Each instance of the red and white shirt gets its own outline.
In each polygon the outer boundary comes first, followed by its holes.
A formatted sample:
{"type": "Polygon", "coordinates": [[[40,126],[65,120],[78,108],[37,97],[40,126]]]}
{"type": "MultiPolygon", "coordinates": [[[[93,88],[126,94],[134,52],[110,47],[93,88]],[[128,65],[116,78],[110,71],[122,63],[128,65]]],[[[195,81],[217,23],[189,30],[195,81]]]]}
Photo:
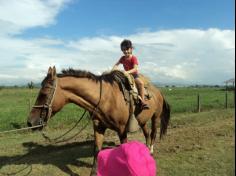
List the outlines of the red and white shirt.
{"type": "MultiPolygon", "coordinates": [[[[121,57],[119,61],[120,64],[123,64],[123,66],[126,72],[127,71],[128,71],[134,68],[134,65],[138,65],[138,63],[137,56],[136,58],[133,54],[131,58],[127,58],[124,56],[121,57]]],[[[138,74],[138,71],[134,72],[131,74],[138,74]]]]}

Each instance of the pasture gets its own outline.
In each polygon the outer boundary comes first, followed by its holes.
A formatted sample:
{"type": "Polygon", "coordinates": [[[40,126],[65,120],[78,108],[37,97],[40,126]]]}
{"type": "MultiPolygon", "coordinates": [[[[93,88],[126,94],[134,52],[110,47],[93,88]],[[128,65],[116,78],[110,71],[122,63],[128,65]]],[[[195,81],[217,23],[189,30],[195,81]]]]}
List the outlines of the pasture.
{"type": "MultiPolygon", "coordinates": [[[[167,134],[162,141],[157,140],[154,153],[154,158],[156,159],[159,171],[158,175],[166,176],[173,175],[234,175],[235,171],[234,162],[234,151],[235,145],[234,140],[235,136],[234,96],[233,92],[228,92],[228,109],[224,109],[225,101],[225,92],[218,88],[170,88],[163,88],[162,91],[172,108],[170,125],[167,134]],[[201,97],[201,108],[203,112],[196,113],[197,99],[199,93],[201,97]]],[[[80,175],[84,176],[88,175],[92,166],[93,148],[93,136],[92,127],[88,116],[74,129],[69,133],[56,141],[47,141],[40,132],[23,132],[4,134],[0,134],[0,175],[80,175]],[[86,128],[81,131],[84,126],[86,128]]],[[[39,89],[30,90],[25,88],[7,89],[0,89],[0,90],[0,131],[15,129],[25,127],[26,120],[29,110],[29,106],[33,104],[39,89]]],[[[50,121],[45,133],[52,139],[62,136],[66,132],[73,127],[83,112],[81,109],[74,105],[68,105],[50,121]]],[[[110,146],[119,145],[118,138],[113,131],[107,130],[105,138],[105,145],[110,146]]],[[[134,133],[129,133],[129,139],[144,141],[143,134],[139,131],[134,133]]]]}

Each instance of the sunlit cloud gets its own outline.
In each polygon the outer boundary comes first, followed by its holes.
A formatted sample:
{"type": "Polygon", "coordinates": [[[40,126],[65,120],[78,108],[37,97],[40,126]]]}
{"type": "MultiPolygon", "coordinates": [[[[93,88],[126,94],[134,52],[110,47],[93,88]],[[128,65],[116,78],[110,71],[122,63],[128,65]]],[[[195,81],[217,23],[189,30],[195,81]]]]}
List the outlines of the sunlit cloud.
{"type": "MultiPolygon", "coordinates": [[[[164,82],[201,83],[207,83],[212,84],[217,83],[221,83],[226,79],[231,78],[234,74],[234,58],[235,54],[234,49],[234,31],[214,29],[202,30],[194,30],[185,29],[181,30],[177,30],[159,31],[147,33],[140,33],[129,36],[125,36],[133,41],[135,47],[134,54],[139,58],[140,72],[149,76],[154,81],[164,82]]],[[[1,60],[1,74],[20,75],[28,80],[34,79],[35,74],[27,74],[34,72],[43,77],[49,66],[56,65],[59,71],[63,68],[73,67],[73,68],[89,70],[95,73],[100,73],[111,68],[120,57],[122,53],[119,48],[120,41],[124,38],[118,36],[102,36],[104,37],[89,38],[73,41],[66,41],[50,38],[52,39],[44,38],[31,40],[27,40],[11,37],[0,41],[0,55],[10,60],[1,60]],[[19,66],[16,65],[18,73],[5,72],[11,70],[11,66],[19,62],[19,66]],[[20,72],[20,70],[25,70],[25,72],[20,72]]],[[[0,82],[4,82],[3,76],[0,82]]],[[[40,77],[34,80],[40,81],[40,77]]]]}
{"type": "Polygon", "coordinates": [[[45,27],[54,23],[56,18],[55,18],[65,5],[71,1],[72,0],[49,0],[45,1],[39,0],[19,0],[21,1],[13,0],[9,0],[7,1],[0,1],[0,33],[1,35],[6,34],[16,34],[21,32],[26,29],[34,27],[42,26],[45,27]]]}
{"type": "Polygon", "coordinates": [[[26,39],[15,34],[22,33],[24,30],[36,27],[46,27],[56,23],[56,17],[65,6],[73,0],[49,0],[45,1],[37,0],[24,0],[20,1],[11,0],[7,1],[0,1],[0,85],[5,84],[13,85],[16,84],[26,84],[30,81],[39,82],[44,78],[49,66],[55,65],[58,71],[64,68],[73,67],[71,68],[88,70],[96,74],[100,74],[104,71],[109,71],[121,56],[120,43],[126,37],[134,42],[134,54],[139,58],[139,71],[144,74],[150,77],[152,81],[161,83],[210,84],[221,84],[226,80],[234,77],[235,71],[235,31],[212,28],[204,30],[198,29],[180,29],[149,31],[148,29],[137,29],[137,33],[124,36],[115,35],[109,36],[84,37],[77,40],[72,40],[66,41],[62,38],[45,37],[41,38],[26,39]]]}

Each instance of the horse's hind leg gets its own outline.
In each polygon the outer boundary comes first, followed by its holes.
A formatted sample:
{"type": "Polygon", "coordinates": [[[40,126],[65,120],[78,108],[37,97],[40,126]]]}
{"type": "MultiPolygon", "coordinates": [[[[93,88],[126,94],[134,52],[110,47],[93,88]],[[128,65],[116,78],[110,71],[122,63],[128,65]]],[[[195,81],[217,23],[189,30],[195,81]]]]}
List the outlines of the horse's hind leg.
{"type": "Polygon", "coordinates": [[[152,118],[151,129],[152,129],[151,132],[151,140],[150,149],[150,153],[153,154],[154,150],[154,145],[156,137],[157,132],[157,128],[159,119],[158,117],[160,116],[160,113],[155,113],[152,118]]]}
{"type": "Polygon", "coordinates": [[[145,123],[145,124],[141,126],[141,128],[143,132],[146,142],[146,144],[150,150],[151,139],[150,136],[149,128],[148,130],[147,123],[145,123]]]}

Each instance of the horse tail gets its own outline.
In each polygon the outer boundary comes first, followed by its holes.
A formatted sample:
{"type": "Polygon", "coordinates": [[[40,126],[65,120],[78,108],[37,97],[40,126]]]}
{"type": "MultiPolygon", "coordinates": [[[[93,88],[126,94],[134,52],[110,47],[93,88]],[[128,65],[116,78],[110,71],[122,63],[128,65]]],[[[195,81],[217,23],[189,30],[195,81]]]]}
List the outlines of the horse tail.
{"type": "Polygon", "coordinates": [[[160,131],[160,138],[161,140],[162,136],[166,134],[168,125],[169,124],[170,116],[170,106],[167,101],[166,101],[164,97],[163,98],[163,110],[161,114],[161,118],[160,131]]]}

